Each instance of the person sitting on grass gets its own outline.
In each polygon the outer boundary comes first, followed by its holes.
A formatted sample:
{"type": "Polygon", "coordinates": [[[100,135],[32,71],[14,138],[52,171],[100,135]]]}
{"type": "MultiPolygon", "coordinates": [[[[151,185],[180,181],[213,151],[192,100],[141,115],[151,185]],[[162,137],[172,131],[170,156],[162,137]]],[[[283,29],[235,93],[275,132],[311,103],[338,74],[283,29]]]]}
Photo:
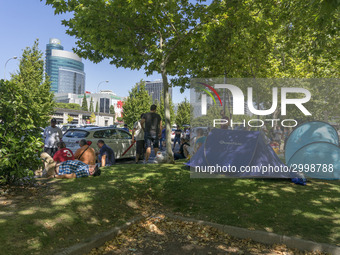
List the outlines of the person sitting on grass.
{"type": "Polygon", "coordinates": [[[196,153],[198,150],[204,143],[206,139],[206,136],[204,136],[204,130],[200,128],[197,131],[197,138],[195,144],[194,152],[192,153],[196,153]]]}
{"type": "Polygon", "coordinates": [[[75,159],[77,159],[81,161],[86,164],[91,165],[95,165],[96,161],[96,157],[95,150],[89,146],[86,140],[85,139],[81,139],[79,143],[80,148],[78,149],[77,150],[74,155],[75,159]]]}
{"type": "Polygon", "coordinates": [[[49,178],[55,174],[55,171],[57,163],[53,160],[53,159],[47,152],[43,152],[42,154],[41,152],[40,158],[44,164],[44,168],[41,177],[44,177],[49,178]]]}
{"type": "Polygon", "coordinates": [[[68,179],[84,177],[93,176],[99,176],[101,171],[100,170],[96,165],[88,165],[78,160],[70,160],[62,162],[59,166],[56,167],[56,173],[52,176],[50,177],[61,179],[68,179]]]}
{"type": "Polygon", "coordinates": [[[98,140],[97,145],[101,151],[97,152],[98,156],[98,159],[101,164],[101,167],[110,166],[115,164],[115,160],[114,151],[108,146],[107,146],[103,140],[98,140]]]}
{"type": "MultiPolygon", "coordinates": [[[[187,146],[190,146],[187,140],[188,139],[181,138],[180,148],[178,152],[174,153],[174,160],[183,159],[187,158],[186,157],[185,152],[185,150],[188,151],[187,148],[187,146]]],[[[186,153],[187,155],[189,154],[187,153],[186,153]]]]}
{"type": "Polygon", "coordinates": [[[75,159],[73,153],[70,149],[66,148],[66,146],[64,142],[59,142],[57,143],[58,151],[54,154],[53,159],[54,161],[58,163],[63,162],[69,160],[73,160],[75,159]]]}

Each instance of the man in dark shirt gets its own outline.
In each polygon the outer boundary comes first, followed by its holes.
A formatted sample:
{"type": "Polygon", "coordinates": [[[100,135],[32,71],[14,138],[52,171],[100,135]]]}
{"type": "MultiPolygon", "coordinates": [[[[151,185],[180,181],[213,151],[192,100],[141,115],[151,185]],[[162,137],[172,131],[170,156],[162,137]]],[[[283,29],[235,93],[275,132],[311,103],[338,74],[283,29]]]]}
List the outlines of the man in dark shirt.
{"type": "Polygon", "coordinates": [[[122,129],[128,132],[129,132],[129,129],[127,124],[124,124],[124,127],[122,129]]]}
{"type": "Polygon", "coordinates": [[[107,146],[103,140],[98,140],[97,145],[100,149],[98,157],[102,167],[114,165],[115,163],[115,158],[113,150],[108,146],[107,146]]]}
{"type": "Polygon", "coordinates": [[[187,139],[181,138],[181,143],[180,148],[178,152],[174,153],[174,158],[175,160],[182,159],[186,158],[185,151],[184,153],[185,148],[187,151],[188,146],[190,146],[187,139]]]}
{"type": "Polygon", "coordinates": [[[178,125],[177,124],[177,129],[175,130],[175,134],[174,141],[173,149],[174,151],[175,147],[177,141],[180,146],[181,138],[182,131],[178,125]]]}
{"type": "Polygon", "coordinates": [[[160,115],[156,113],[156,110],[157,106],[153,104],[150,108],[150,112],[146,113],[141,121],[141,125],[145,127],[144,130],[144,137],[146,150],[145,157],[145,162],[147,162],[151,153],[151,143],[153,143],[153,147],[155,152],[155,155],[157,155],[159,144],[159,139],[161,135],[161,129],[162,123],[160,115]]]}

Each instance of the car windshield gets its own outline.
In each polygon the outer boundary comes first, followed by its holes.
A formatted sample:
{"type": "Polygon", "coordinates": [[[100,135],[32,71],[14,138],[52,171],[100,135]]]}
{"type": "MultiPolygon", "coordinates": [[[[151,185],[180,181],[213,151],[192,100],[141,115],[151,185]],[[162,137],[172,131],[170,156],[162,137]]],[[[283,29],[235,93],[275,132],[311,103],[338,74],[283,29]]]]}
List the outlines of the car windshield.
{"type": "Polygon", "coordinates": [[[75,128],[77,126],[63,126],[62,129],[62,131],[66,131],[71,128],[75,128]]]}
{"type": "Polygon", "coordinates": [[[82,130],[68,130],[64,135],[65,137],[72,138],[84,138],[88,136],[89,132],[82,130]]]}

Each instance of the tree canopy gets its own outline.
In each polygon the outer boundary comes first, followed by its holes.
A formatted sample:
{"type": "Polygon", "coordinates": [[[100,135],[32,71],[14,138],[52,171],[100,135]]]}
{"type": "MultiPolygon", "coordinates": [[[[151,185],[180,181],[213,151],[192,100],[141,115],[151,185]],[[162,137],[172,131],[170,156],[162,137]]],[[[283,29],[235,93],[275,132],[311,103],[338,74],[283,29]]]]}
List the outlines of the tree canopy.
{"type": "Polygon", "coordinates": [[[190,122],[191,118],[190,118],[192,110],[191,108],[192,108],[189,101],[185,98],[186,99],[182,102],[178,104],[178,106],[175,121],[177,125],[181,126],[190,124],[190,122]]]}
{"type": "Polygon", "coordinates": [[[140,83],[135,85],[129,93],[129,95],[123,105],[123,120],[129,127],[133,127],[133,124],[138,120],[140,120],[140,117],[142,113],[146,113],[150,111],[150,107],[152,103],[152,100],[148,93],[148,92],[145,88],[145,82],[141,81],[140,83]]]}
{"type": "Polygon", "coordinates": [[[55,13],[73,12],[73,17],[62,22],[67,28],[68,34],[77,38],[75,53],[96,63],[106,58],[111,60],[110,63],[118,67],[137,69],[144,68],[147,75],[157,72],[162,74],[164,99],[165,119],[167,134],[166,141],[168,154],[172,156],[170,133],[170,124],[169,87],[168,76],[182,76],[187,74],[187,65],[191,60],[191,56],[196,53],[192,50],[191,43],[192,39],[203,26],[201,25],[210,20],[207,10],[208,6],[198,1],[193,3],[187,0],[165,1],[125,1],[121,0],[107,1],[87,1],[75,0],[71,1],[61,0],[46,0],[46,3],[52,5],[55,9],[55,13]]]}

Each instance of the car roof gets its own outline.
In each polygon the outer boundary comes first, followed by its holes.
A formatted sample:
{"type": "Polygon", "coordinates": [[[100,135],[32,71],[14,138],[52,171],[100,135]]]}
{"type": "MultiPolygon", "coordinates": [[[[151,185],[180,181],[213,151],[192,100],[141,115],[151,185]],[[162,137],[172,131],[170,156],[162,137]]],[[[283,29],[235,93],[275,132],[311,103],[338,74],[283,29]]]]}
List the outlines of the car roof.
{"type": "Polygon", "coordinates": [[[69,131],[76,130],[85,131],[89,131],[104,130],[117,129],[127,132],[121,128],[113,127],[79,127],[77,128],[72,128],[67,131],[69,131]]]}

